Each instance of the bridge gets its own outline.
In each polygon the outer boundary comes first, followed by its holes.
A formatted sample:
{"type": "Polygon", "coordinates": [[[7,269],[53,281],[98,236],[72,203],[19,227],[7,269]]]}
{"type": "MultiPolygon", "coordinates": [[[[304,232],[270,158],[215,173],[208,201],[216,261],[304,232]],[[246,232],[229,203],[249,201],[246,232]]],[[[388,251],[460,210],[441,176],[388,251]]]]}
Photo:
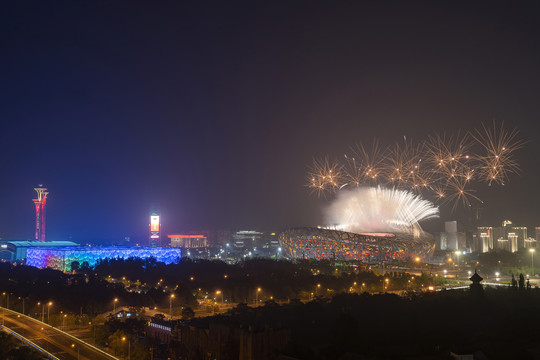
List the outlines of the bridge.
{"type": "Polygon", "coordinates": [[[65,332],[33,318],[11,310],[6,308],[0,307],[2,314],[2,324],[5,331],[9,332],[20,340],[28,344],[51,359],[66,360],[117,360],[119,359],[92,345],[81,340],[65,332]]]}

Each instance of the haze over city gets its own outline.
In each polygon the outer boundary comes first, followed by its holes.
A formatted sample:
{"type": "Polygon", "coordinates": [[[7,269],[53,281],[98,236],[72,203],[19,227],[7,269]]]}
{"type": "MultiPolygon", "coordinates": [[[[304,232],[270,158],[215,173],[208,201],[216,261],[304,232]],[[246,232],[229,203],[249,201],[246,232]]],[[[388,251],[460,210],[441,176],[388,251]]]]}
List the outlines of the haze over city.
{"type": "Polygon", "coordinates": [[[457,1],[180,1],[4,1],[0,7],[0,119],[0,169],[0,360],[374,360],[539,359],[540,350],[540,207],[540,141],[540,6],[539,2],[457,1]]]}
{"type": "MultiPolygon", "coordinates": [[[[497,224],[508,217],[516,223],[532,226],[539,223],[537,182],[539,145],[534,139],[539,130],[539,63],[537,11],[533,3],[512,7],[502,2],[454,3],[346,2],[339,6],[322,2],[229,4],[116,2],[103,1],[29,5],[18,2],[5,5],[0,16],[3,36],[1,116],[3,120],[1,139],[3,176],[0,189],[0,237],[5,238],[32,238],[32,188],[43,183],[50,189],[48,226],[50,239],[98,239],[128,236],[143,238],[147,235],[148,214],[157,209],[167,232],[203,228],[280,230],[292,226],[321,224],[325,201],[309,195],[304,177],[313,157],[341,158],[355,143],[378,139],[384,146],[407,137],[418,141],[433,133],[467,131],[495,121],[520,130],[520,137],[530,142],[517,154],[522,171],[503,187],[479,189],[485,221],[497,224]]],[[[441,220],[466,217],[462,210],[451,213],[443,210],[441,220]]]]}

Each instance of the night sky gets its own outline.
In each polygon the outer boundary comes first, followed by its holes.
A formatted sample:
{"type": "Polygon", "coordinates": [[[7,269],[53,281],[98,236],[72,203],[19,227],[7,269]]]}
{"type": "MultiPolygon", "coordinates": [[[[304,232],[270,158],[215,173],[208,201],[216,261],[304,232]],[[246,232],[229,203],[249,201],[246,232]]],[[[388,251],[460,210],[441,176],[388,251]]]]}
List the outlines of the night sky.
{"type": "MultiPolygon", "coordinates": [[[[32,238],[34,225],[33,188],[41,183],[49,188],[47,239],[100,239],[127,236],[146,238],[149,212],[159,210],[166,233],[205,228],[281,230],[289,226],[319,225],[325,201],[312,196],[304,185],[306,171],[314,156],[340,157],[353,143],[379,138],[382,144],[390,144],[404,137],[421,140],[434,131],[472,130],[483,122],[504,121],[508,128],[517,127],[529,143],[518,155],[523,172],[504,187],[492,187],[483,192],[485,221],[498,222],[507,217],[522,225],[540,225],[539,161],[540,105],[540,8],[536,2],[330,1],[241,2],[124,1],[14,1],[2,3],[0,12],[1,130],[0,237],[5,238],[32,238]]],[[[442,212],[446,219],[463,215],[442,212]]]]}

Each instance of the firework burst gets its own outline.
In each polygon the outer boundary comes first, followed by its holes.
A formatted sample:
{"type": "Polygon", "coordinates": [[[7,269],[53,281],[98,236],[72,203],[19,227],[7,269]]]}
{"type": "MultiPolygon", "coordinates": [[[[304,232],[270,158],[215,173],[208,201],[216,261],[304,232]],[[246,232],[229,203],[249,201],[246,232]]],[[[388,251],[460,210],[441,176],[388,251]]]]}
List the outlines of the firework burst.
{"type": "Polygon", "coordinates": [[[469,207],[473,201],[481,201],[475,194],[474,185],[483,183],[489,185],[505,185],[511,175],[519,174],[520,168],[516,158],[516,151],[522,148],[526,142],[518,137],[518,130],[506,131],[502,125],[493,124],[492,128],[485,125],[471,133],[459,133],[453,136],[434,134],[425,141],[415,143],[406,139],[387,148],[382,148],[376,140],[369,147],[358,143],[352,150],[352,154],[344,156],[344,162],[330,162],[327,158],[315,160],[308,174],[308,186],[320,196],[345,188],[365,186],[386,186],[409,191],[444,204],[451,204],[453,210],[459,206],[469,207]]]}

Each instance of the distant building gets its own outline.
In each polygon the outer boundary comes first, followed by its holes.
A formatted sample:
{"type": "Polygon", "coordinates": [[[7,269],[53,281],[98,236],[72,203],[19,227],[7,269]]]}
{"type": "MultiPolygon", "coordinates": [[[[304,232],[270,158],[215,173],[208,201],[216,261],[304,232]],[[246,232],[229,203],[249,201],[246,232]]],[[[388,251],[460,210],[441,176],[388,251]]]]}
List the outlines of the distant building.
{"type": "Polygon", "coordinates": [[[156,213],[152,213],[150,217],[150,245],[153,246],[159,246],[160,244],[161,237],[160,228],[161,224],[160,223],[160,216],[156,213]]]}
{"type": "Polygon", "coordinates": [[[80,266],[94,267],[99,260],[120,258],[121,259],[138,258],[143,259],[154,258],[159,262],[163,262],[167,264],[173,263],[177,261],[181,258],[181,249],[157,247],[31,247],[27,249],[27,255],[26,264],[40,268],[47,267],[63,271],[72,271],[72,265],[76,262],[80,266]]]}
{"type": "Polygon", "coordinates": [[[440,233],[440,237],[438,247],[441,250],[465,250],[467,246],[466,245],[466,237],[464,232],[458,232],[458,226],[457,221],[445,221],[445,232],[440,233]]]}
{"type": "Polygon", "coordinates": [[[508,240],[510,243],[510,245],[509,245],[512,250],[509,251],[514,252],[518,251],[519,248],[518,243],[518,235],[515,233],[511,232],[509,233],[508,234],[508,240]]]}
{"type": "Polygon", "coordinates": [[[478,227],[476,232],[473,236],[473,251],[482,253],[489,252],[489,250],[493,248],[493,227],[478,227]]]}
{"type": "Polygon", "coordinates": [[[262,232],[252,231],[239,231],[232,235],[233,245],[235,247],[238,249],[252,249],[262,245],[264,239],[264,235],[262,232]]]}
{"type": "Polygon", "coordinates": [[[537,241],[536,239],[531,237],[527,237],[524,241],[524,247],[527,249],[532,248],[536,248],[537,246],[537,241]]]}
{"type": "Polygon", "coordinates": [[[528,236],[527,233],[527,227],[511,227],[511,232],[517,235],[518,247],[518,249],[522,249],[526,247],[525,244],[525,238],[526,240],[528,236]]]}
{"type": "Polygon", "coordinates": [[[190,230],[187,234],[197,235],[198,234],[203,235],[207,238],[208,246],[211,247],[219,247],[231,242],[231,231],[227,230],[216,230],[201,229],[197,230],[190,230]]]}
{"type": "Polygon", "coordinates": [[[265,237],[265,244],[264,246],[269,248],[271,250],[275,250],[279,248],[279,235],[273,232],[268,234],[265,237]]]}
{"type": "Polygon", "coordinates": [[[193,235],[189,234],[188,235],[180,234],[175,235],[166,235],[170,240],[170,246],[173,247],[189,249],[204,248],[208,247],[208,241],[206,236],[201,234],[197,234],[193,235]]]}
{"type": "Polygon", "coordinates": [[[68,241],[46,241],[12,240],[2,240],[0,243],[0,260],[15,261],[21,261],[27,258],[27,249],[37,247],[41,247],[56,248],[61,247],[80,246],[74,242],[68,241]]]}
{"type": "Polygon", "coordinates": [[[513,235],[506,239],[501,237],[496,240],[497,245],[497,249],[503,250],[511,252],[515,252],[518,250],[517,243],[517,236],[513,235]]]}

